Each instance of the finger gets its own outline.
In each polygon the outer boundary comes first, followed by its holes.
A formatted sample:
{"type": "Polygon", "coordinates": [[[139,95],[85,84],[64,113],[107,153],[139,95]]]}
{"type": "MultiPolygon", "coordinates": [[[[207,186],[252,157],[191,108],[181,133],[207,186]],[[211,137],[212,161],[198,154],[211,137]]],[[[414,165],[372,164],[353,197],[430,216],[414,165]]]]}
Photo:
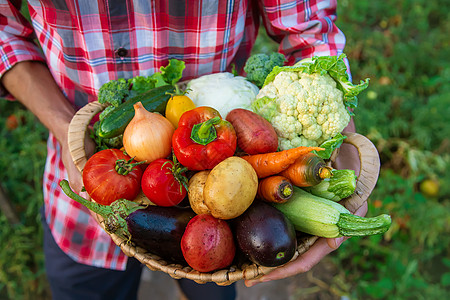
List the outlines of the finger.
{"type": "Polygon", "coordinates": [[[367,213],[368,209],[368,205],[367,201],[364,201],[362,205],[358,208],[354,214],[358,216],[364,217],[367,213]]]}
{"type": "Polygon", "coordinates": [[[329,247],[325,238],[319,238],[309,250],[300,256],[295,260],[290,262],[285,265],[274,270],[268,274],[261,277],[257,279],[249,280],[245,280],[245,284],[248,288],[258,283],[281,279],[289,277],[298,274],[303,273],[308,271],[314,266],[325,256],[334,250],[333,248],[329,247]]]}
{"type": "Polygon", "coordinates": [[[343,242],[347,239],[349,238],[347,237],[341,237],[337,238],[327,238],[327,243],[330,248],[334,250],[338,249],[343,242]]]}

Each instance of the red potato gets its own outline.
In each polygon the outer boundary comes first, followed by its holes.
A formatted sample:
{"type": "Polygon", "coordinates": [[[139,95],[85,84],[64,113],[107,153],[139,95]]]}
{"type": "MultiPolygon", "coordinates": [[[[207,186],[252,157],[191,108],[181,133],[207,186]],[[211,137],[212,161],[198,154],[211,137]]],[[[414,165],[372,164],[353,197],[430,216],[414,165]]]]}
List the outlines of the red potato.
{"type": "Polygon", "coordinates": [[[236,132],[238,146],[245,152],[252,155],[255,154],[267,153],[276,151],[278,147],[278,137],[272,125],[265,119],[261,116],[249,110],[238,108],[239,109],[234,109],[228,113],[226,120],[232,124],[236,132]]]}
{"type": "Polygon", "coordinates": [[[181,247],[183,255],[187,263],[194,269],[200,272],[208,272],[227,267],[232,263],[235,255],[236,249],[232,232],[227,222],[207,214],[196,215],[196,216],[190,220],[182,237],[181,242],[181,247]]]}

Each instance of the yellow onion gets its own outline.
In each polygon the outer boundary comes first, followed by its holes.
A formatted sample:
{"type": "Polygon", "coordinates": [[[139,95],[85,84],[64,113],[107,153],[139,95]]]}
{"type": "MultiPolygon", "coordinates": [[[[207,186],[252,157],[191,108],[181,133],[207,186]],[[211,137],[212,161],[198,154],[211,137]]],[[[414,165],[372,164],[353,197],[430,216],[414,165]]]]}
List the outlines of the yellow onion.
{"type": "Polygon", "coordinates": [[[140,161],[145,161],[148,163],[160,158],[166,158],[171,154],[172,136],[175,130],[170,121],[160,114],[147,111],[140,101],[134,105],[135,115],[126,128],[123,135],[123,143],[125,150],[129,156],[134,157],[135,160],[140,161]]]}

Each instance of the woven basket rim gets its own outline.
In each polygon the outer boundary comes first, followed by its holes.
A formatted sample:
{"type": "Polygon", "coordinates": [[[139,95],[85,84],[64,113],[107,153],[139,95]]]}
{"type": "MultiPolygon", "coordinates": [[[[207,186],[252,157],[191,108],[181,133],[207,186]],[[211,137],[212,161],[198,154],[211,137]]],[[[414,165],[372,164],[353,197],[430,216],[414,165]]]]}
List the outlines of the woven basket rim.
{"type": "MultiPolygon", "coordinates": [[[[216,271],[207,273],[201,273],[192,269],[191,267],[177,264],[171,264],[159,257],[140,247],[133,246],[124,239],[114,234],[108,233],[116,244],[118,245],[127,256],[135,258],[152,270],[165,272],[172,277],[177,279],[184,278],[190,279],[198,283],[214,282],[220,285],[227,285],[240,280],[247,279],[253,279],[261,276],[276,268],[265,267],[249,262],[240,266],[233,265],[226,269],[216,271]]],[[[348,137],[343,141],[352,145],[358,150],[360,161],[360,173],[358,177],[355,191],[353,195],[346,199],[342,200],[342,204],[353,213],[357,211],[367,200],[375,186],[379,175],[380,163],[378,151],[371,141],[366,137],[358,133],[344,132],[342,134],[348,137]]],[[[96,101],[86,105],[77,112],[70,123],[68,134],[69,148],[73,161],[81,173],[87,161],[86,154],[84,148],[84,140],[87,129],[93,117],[104,109],[107,106],[96,101]]],[[[298,240],[298,247],[293,259],[294,260],[305,252],[314,244],[318,237],[305,235],[307,236],[298,240]]],[[[335,151],[330,160],[332,165],[338,152],[335,151]]],[[[98,221],[103,224],[101,216],[97,215],[98,221]]]]}

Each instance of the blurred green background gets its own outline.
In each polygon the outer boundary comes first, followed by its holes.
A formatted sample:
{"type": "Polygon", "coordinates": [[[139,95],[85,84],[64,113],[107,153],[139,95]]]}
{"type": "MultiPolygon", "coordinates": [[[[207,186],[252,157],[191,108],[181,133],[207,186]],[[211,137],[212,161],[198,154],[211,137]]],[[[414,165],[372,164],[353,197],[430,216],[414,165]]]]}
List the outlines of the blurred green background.
{"type": "MultiPolygon", "coordinates": [[[[346,54],[349,58],[354,83],[368,77],[370,82],[369,88],[359,96],[359,105],[355,112],[357,131],[371,139],[379,150],[382,166],[379,181],[370,198],[368,216],[389,212],[394,219],[391,228],[385,235],[350,239],[326,259],[330,271],[325,279],[315,278],[313,286],[295,291],[293,299],[421,299],[447,299],[450,294],[450,176],[447,171],[450,166],[450,84],[449,44],[450,22],[448,6],[443,1],[431,0],[351,1],[345,0],[338,3],[338,26],[347,36],[346,54]]],[[[46,129],[18,103],[1,100],[0,105],[0,182],[3,192],[11,201],[18,218],[10,217],[3,208],[0,214],[0,299],[46,299],[48,293],[41,248],[41,230],[38,210],[43,201],[41,184],[46,152],[46,129]]],[[[271,52],[277,47],[262,31],[255,47],[254,52],[271,52]]]]}

